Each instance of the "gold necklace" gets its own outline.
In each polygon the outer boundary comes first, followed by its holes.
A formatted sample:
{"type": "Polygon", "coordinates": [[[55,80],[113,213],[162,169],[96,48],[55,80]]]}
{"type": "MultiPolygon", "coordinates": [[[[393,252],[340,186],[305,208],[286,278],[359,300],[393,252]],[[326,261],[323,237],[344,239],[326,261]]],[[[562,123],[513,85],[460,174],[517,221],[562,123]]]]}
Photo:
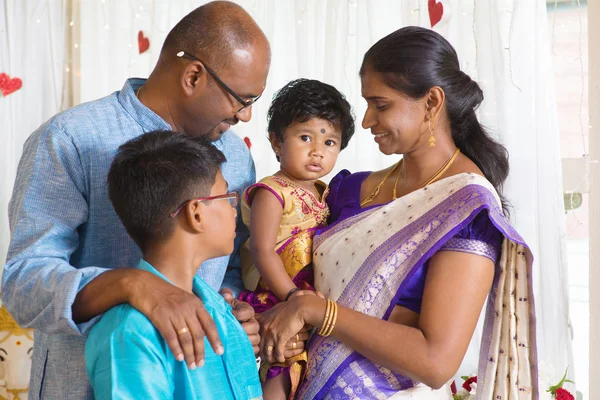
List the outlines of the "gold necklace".
{"type": "MultiPolygon", "coordinates": [[[[401,164],[403,160],[402,158],[384,177],[382,181],[378,184],[372,193],[360,203],[361,207],[363,207],[367,204],[371,202],[379,193],[382,186],[386,181],[401,164]]],[[[400,175],[399,173],[398,176],[400,175]]]]}
{"type": "Polygon", "coordinates": [[[450,159],[441,167],[439,171],[435,173],[432,177],[421,186],[421,188],[423,188],[428,185],[434,182],[442,176],[449,168],[453,163],[456,158],[460,152],[460,148],[457,148],[450,159]]]}
{"type": "MultiPolygon", "coordinates": [[[[460,152],[460,148],[457,148],[454,153],[448,161],[430,178],[426,182],[419,187],[422,188],[434,182],[446,172],[453,163],[460,152]]],[[[402,158],[385,176],[381,182],[377,186],[371,194],[360,203],[361,207],[363,207],[367,204],[373,201],[373,200],[379,193],[383,185],[387,180],[394,172],[403,162],[402,158]]],[[[393,190],[393,200],[397,200],[397,185],[399,181],[400,175],[399,171],[396,179],[393,190]]]]}

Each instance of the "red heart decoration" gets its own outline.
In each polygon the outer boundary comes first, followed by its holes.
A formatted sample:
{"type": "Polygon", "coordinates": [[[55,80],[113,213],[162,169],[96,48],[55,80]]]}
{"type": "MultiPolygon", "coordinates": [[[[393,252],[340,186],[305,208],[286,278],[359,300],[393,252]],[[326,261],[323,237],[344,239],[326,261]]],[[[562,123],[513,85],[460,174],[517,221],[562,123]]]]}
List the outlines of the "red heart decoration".
{"type": "Polygon", "coordinates": [[[253,146],[252,145],[250,138],[246,137],[243,138],[245,139],[243,139],[246,145],[249,149],[253,146]]]}
{"type": "Polygon", "coordinates": [[[147,51],[148,50],[150,45],[149,38],[145,37],[144,36],[143,31],[139,31],[138,36],[138,42],[139,54],[141,54],[147,51]]]}
{"type": "Polygon", "coordinates": [[[442,19],[443,13],[443,4],[441,3],[437,3],[436,0],[428,0],[428,7],[430,19],[431,26],[432,28],[442,19]]]}
{"type": "Polygon", "coordinates": [[[22,80],[19,78],[13,78],[11,79],[9,75],[5,73],[0,73],[0,91],[2,96],[6,96],[18,90],[22,87],[22,80]]]}

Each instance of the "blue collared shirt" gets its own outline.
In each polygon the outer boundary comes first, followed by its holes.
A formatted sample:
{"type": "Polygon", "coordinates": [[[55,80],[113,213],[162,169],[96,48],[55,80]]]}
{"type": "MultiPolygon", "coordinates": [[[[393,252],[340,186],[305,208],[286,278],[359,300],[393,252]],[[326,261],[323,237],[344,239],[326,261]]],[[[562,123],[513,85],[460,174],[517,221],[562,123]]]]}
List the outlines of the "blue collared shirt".
{"type": "MultiPolygon", "coordinates": [[[[234,399],[245,400],[262,398],[262,392],[252,346],[246,334],[231,312],[231,308],[217,292],[196,276],[193,283],[193,292],[203,300],[205,307],[215,322],[225,351],[222,356],[216,355],[205,337],[205,365],[190,371],[185,362],[177,361],[159,332],[145,316],[128,304],[122,304],[107,311],[91,330],[85,346],[86,367],[96,399],[216,399],[223,400],[234,399]]],[[[154,273],[163,279],[169,280],[143,259],[138,268],[154,273]]]]}
{"type": "MultiPolygon", "coordinates": [[[[35,338],[29,399],[88,399],[93,397],[85,369],[84,356],[85,334],[97,319],[78,325],[72,319],[71,308],[77,294],[87,283],[108,269],[137,266],[141,257],[139,249],[128,236],[109,200],[106,181],[110,164],[120,145],[146,132],[172,129],[163,119],[139,102],[133,91],[146,81],[140,79],[129,79],[121,90],[101,99],[83,104],[56,115],[32,134],[25,144],[9,206],[9,217],[12,236],[2,280],[2,300],[21,327],[35,328],[35,338]]],[[[214,145],[223,151],[228,161],[221,168],[231,190],[241,191],[255,181],[254,163],[246,146],[233,132],[226,132],[214,145]]],[[[205,262],[198,273],[212,288],[219,289],[230,257],[223,257],[205,262]]],[[[238,235],[228,274],[235,281],[240,282],[238,247],[247,237],[246,227],[238,220],[238,235]]]]}

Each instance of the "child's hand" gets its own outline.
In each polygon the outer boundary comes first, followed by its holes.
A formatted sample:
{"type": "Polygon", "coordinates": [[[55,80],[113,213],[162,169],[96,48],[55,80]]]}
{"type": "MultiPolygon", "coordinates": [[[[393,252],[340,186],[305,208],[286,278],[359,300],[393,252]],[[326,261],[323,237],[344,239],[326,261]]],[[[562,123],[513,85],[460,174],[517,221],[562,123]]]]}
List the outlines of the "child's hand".
{"type": "MultiPolygon", "coordinates": [[[[310,290],[297,290],[291,294],[288,300],[294,297],[306,295],[319,295],[315,292],[310,290]]],[[[321,294],[322,295],[318,297],[320,297],[323,295],[321,294]]]]}

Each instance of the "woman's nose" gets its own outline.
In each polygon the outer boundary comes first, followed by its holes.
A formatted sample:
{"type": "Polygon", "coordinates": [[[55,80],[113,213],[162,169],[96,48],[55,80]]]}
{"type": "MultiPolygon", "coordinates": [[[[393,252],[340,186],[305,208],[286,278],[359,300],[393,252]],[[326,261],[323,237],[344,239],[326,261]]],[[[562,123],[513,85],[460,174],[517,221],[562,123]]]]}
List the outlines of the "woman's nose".
{"type": "Polygon", "coordinates": [[[371,110],[370,112],[370,108],[367,108],[367,109],[364,116],[362,121],[362,125],[363,129],[369,129],[373,126],[375,125],[375,119],[371,110]]]}

